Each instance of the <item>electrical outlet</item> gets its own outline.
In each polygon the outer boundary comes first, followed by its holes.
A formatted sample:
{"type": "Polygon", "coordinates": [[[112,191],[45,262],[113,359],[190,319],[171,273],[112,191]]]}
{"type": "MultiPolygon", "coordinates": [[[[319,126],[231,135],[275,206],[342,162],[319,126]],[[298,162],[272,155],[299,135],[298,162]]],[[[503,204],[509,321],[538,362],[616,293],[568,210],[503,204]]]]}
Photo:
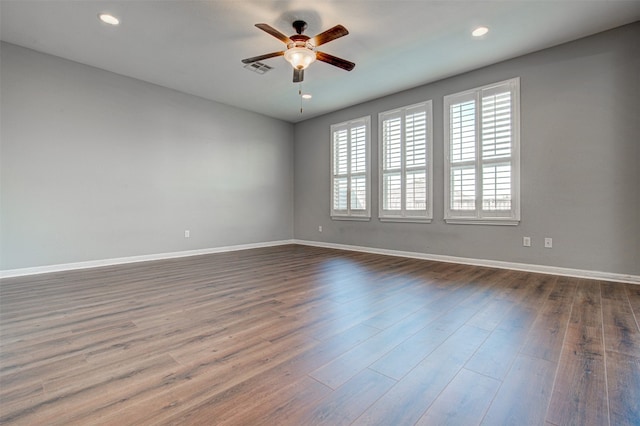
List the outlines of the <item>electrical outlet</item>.
{"type": "Polygon", "coordinates": [[[323,232],[323,228],[322,226],[318,226],[318,232],[322,233],[323,232]]]}
{"type": "Polygon", "coordinates": [[[531,238],[529,237],[523,237],[523,246],[526,247],[531,247],[531,238]]]}
{"type": "Polygon", "coordinates": [[[184,233],[184,238],[190,238],[190,232],[189,230],[185,230],[184,233]]]}
{"type": "Polygon", "coordinates": [[[552,248],[553,246],[552,238],[545,238],[544,241],[544,247],[547,248],[552,248]]]}

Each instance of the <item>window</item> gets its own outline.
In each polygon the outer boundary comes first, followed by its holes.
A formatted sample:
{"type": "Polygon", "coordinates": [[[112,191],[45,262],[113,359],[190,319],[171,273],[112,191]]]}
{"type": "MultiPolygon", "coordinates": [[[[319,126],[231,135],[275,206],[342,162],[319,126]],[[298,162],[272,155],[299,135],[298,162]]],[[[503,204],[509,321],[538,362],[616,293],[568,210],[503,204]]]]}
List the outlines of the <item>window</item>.
{"type": "Polygon", "coordinates": [[[379,114],[380,168],[380,182],[379,189],[380,198],[379,218],[384,221],[429,221],[432,217],[432,132],[431,101],[430,101],[379,114]]]}
{"type": "Polygon", "coordinates": [[[444,97],[445,167],[445,220],[449,223],[473,223],[517,225],[520,219],[519,180],[519,79],[515,78],[510,80],[444,97]]]}
{"type": "Polygon", "coordinates": [[[370,182],[370,116],[362,118],[331,126],[332,150],[331,160],[332,170],[331,218],[337,219],[370,220],[370,194],[369,190],[370,182]]]}

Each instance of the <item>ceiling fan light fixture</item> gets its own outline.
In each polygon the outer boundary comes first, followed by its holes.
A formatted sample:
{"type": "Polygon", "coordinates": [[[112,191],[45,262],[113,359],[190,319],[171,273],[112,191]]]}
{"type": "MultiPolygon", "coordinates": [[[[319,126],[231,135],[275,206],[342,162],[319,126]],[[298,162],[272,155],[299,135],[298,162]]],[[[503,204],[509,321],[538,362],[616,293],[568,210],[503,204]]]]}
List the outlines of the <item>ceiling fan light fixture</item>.
{"type": "Polygon", "coordinates": [[[294,69],[303,70],[316,60],[316,56],[315,52],[305,47],[292,47],[284,52],[284,58],[292,65],[294,69]]]}

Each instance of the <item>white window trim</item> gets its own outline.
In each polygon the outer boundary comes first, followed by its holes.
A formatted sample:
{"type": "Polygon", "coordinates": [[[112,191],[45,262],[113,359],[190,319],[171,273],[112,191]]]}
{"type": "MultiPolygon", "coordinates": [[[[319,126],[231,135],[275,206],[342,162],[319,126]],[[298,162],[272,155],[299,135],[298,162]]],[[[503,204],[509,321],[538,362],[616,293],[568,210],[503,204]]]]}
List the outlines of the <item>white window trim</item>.
{"type": "MultiPolygon", "coordinates": [[[[369,221],[371,217],[371,143],[371,116],[363,117],[331,125],[330,132],[330,149],[331,153],[330,172],[330,219],[337,220],[369,221]],[[367,192],[366,197],[366,209],[362,210],[351,210],[351,198],[350,189],[348,189],[347,198],[347,210],[334,210],[334,145],[334,132],[343,129],[350,129],[354,127],[362,126],[364,124],[366,131],[366,140],[365,145],[366,149],[365,162],[366,160],[365,187],[367,192]]],[[[351,174],[349,170],[348,177],[351,174]]]]}
{"type": "MultiPolygon", "coordinates": [[[[446,223],[453,224],[513,225],[518,225],[520,221],[520,115],[520,81],[519,76],[511,79],[461,92],[445,96],[443,108],[444,112],[444,191],[445,202],[444,217],[446,223]],[[512,149],[510,160],[511,167],[512,205],[509,216],[482,215],[481,199],[476,198],[476,209],[467,214],[460,214],[450,208],[451,199],[450,188],[450,175],[451,171],[450,152],[450,106],[463,98],[473,96],[478,106],[483,93],[500,88],[509,87],[512,95],[513,136],[512,149]]],[[[476,177],[480,176],[479,170],[482,165],[480,144],[476,142],[476,158],[475,163],[476,177]]],[[[479,135],[480,120],[476,120],[476,135],[479,135]]],[[[476,186],[476,195],[482,192],[481,184],[476,186]]]]}
{"type": "MultiPolygon", "coordinates": [[[[379,182],[378,189],[379,211],[379,220],[383,222],[406,222],[431,223],[433,216],[433,135],[432,100],[427,101],[379,113],[378,118],[378,170],[379,182]],[[386,118],[391,116],[398,115],[404,118],[408,110],[419,109],[423,106],[426,113],[426,125],[427,129],[426,136],[426,155],[427,187],[426,191],[427,203],[427,207],[425,211],[415,211],[421,214],[411,214],[414,212],[403,207],[400,212],[396,214],[384,209],[383,195],[384,189],[384,160],[383,123],[386,118]]],[[[404,157],[401,170],[401,174],[405,173],[404,157]]],[[[402,188],[404,194],[405,188],[402,188]]]]}

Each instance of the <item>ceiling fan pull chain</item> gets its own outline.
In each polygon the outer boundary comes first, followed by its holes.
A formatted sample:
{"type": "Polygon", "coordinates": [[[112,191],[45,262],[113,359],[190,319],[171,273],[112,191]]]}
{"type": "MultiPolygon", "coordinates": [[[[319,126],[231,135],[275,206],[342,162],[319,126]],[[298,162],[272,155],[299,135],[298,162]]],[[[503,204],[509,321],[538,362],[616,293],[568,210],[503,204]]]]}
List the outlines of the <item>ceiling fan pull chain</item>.
{"type": "Polygon", "coordinates": [[[298,93],[300,98],[300,114],[303,114],[303,106],[302,89],[302,82],[300,82],[299,85],[299,89],[298,93]]]}

